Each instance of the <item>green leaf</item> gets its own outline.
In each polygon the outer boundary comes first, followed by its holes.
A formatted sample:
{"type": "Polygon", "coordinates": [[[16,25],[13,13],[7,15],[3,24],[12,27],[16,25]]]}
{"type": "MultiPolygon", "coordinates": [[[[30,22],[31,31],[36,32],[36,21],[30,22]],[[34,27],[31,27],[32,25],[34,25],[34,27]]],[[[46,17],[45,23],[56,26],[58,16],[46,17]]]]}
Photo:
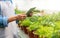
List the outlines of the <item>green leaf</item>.
{"type": "Polygon", "coordinates": [[[21,22],[21,25],[24,26],[29,26],[33,23],[27,18],[21,22]]]}

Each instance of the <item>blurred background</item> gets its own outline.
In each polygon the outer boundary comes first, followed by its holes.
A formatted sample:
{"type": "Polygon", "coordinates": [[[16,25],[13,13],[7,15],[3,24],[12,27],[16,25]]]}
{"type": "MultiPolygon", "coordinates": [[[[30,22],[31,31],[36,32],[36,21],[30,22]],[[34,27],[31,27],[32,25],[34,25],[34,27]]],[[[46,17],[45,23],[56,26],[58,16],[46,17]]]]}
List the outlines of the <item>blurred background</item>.
{"type": "Polygon", "coordinates": [[[44,10],[51,10],[55,11],[53,10],[59,11],[60,9],[60,7],[59,3],[60,5],[60,0],[13,0],[14,6],[15,6],[19,7],[17,8],[23,10],[27,10],[32,7],[37,7],[37,9],[44,10]]]}
{"type": "MultiPolygon", "coordinates": [[[[32,31],[34,32],[34,31],[36,31],[36,33],[40,36],[41,35],[41,38],[46,38],[47,37],[47,38],[53,38],[54,37],[54,38],[60,38],[59,36],[60,36],[59,32],[60,33],[60,27],[59,26],[60,25],[60,5],[59,4],[60,4],[60,0],[13,0],[13,4],[16,10],[15,10],[17,14],[23,13],[24,12],[25,13],[26,12],[26,13],[31,13],[32,12],[33,17],[31,16],[31,18],[28,18],[23,21],[22,26],[23,26],[24,30],[28,31],[26,29],[27,26],[28,30],[30,30],[30,32],[29,31],[28,32],[30,33],[27,33],[27,34],[30,38],[35,38],[35,36],[34,33],[32,33],[32,31]],[[36,9],[38,9],[40,12],[37,12],[37,14],[36,14],[37,16],[40,15],[40,17],[36,17],[36,16],[34,17],[35,13],[33,12],[32,11],[35,11],[33,10],[31,11],[31,10],[33,7],[36,7],[36,9]],[[36,28],[39,28],[38,30],[36,31],[36,28]],[[31,20],[30,19],[32,18],[32,20],[33,22],[31,22],[31,20]],[[41,24],[38,24],[42,22],[42,25],[41,24]],[[30,25],[30,23],[33,23],[33,24],[30,25]],[[55,13],[55,14],[52,14],[52,13],[55,13]],[[52,15],[49,15],[49,14],[52,14],[52,15]],[[47,15],[45,15],[46,13],[47,15]],[[26,25],[25,27],[24,25],[26,25]],[[47,25],[47,27],[45,27],[47,25]],[[30,35],[32,35],[31,37],[30,35]],[[51,34],[51,37],[50,37],[51,34]],[[42,15],[44,15],[42,16],[42,15]],[[37,20],[39,20],[37,21],[37,20]],[[34,23],[34,22],[36,22],[34,23]],[[57,22],[55,23],[55,22],[57,22]],[[55,24],[57,24],[55,25],[55,24]],[[49,26],[49,25],[51,25],[49,26]],[[41,26],[39,27],[39,26],[41,26]],[[35,27],[37,27],[35,28],[35,27]],[[40,29],[40,28],[42,28],[40,29]],[[32,29],[34,29],[32,30],[32,29]],[[39,34],[39,33],[41,33],[39,34]],[[58,33],[56,34],[56,33],[58,33]],[[56,35],[56,37],[55,36],[56,35]],[[45,37],[45,36],[47,36],[45,37]],[[31,9],[30,8],[31,8],[31,9]],[[30,9],[30,10],[29,9],[30,9]],[[44,17],[43,16],[44,16],[44,17]],[[37,19],[36,19],[37,18],[37,19]],[[33,24],[34,24],[34,25],[33,24]],[[30,26],[29,26],[30,25],[30,26]],[[44,26],[45,25],[45,26],[44,26]],[[49,34],[50,33],[50,34],[49,34]],[[46,35],[45,35],[46,34],[46,35]],[[55,35],[54,34],[55,34],[55,35]],[[34,36],[34,37],[33,37],[34,36]]],[[[21,35],[19,35],[23,37],[23,35],[20,33],[21,35]]],[[[21,26],[19,25],[22,30],[21,26]]],[[[18,22],[20,23],[21,21],[18,22]]],[[[24,36],[26,36],[24,35],[24,36]]]]}

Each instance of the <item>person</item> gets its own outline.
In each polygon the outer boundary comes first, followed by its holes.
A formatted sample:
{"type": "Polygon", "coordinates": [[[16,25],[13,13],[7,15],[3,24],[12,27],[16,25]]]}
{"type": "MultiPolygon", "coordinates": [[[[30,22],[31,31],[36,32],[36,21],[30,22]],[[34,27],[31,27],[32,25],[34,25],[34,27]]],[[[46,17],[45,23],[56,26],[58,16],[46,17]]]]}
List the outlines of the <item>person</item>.
{"type": "Polygon", "coordinates": [[[10,0],[0,0],[0,38],[18,38],[18,34],[17,36],[18,32],[18,27],[16,23],[16,20],[24,20],[26,17],[26,15],[24,14],[15,15],[14,6],[13,8],[12,1],[10,0]]]}

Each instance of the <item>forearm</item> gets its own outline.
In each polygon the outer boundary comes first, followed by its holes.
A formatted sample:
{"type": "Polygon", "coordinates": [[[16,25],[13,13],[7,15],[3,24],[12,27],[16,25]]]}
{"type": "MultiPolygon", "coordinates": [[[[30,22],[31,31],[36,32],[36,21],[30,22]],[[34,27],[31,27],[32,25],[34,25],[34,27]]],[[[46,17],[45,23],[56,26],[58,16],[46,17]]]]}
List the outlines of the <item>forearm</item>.
{"type": "Polygon", "coordinates": [[[26,15],[22,14],[24,15],[20,14],[12,17],[10,17],[8,18],[8,22],[11,22],[17,20],[24,20],[26,17],[26,15]]]}
{"type": "Polygon", "coordinates": [[[11,22],[17,20],[17,16],[19,15],[11,17],[8,18],[8,22],[11,22]]]}

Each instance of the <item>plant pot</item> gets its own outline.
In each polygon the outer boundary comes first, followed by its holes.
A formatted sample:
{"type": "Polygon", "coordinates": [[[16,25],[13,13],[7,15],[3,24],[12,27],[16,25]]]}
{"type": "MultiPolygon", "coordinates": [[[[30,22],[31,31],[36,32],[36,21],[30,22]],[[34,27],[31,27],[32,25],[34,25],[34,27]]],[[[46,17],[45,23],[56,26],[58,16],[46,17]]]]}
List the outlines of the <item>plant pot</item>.
{"type": "Polygon", "coordinates": [[[39,38],[39,36],[34,34],[34,38],[39,38]]]}
{"type": "Polygon", "coordinates": [[[24,30],[25,34],[28,34],[26,27],[27,28],[26,26],[23,26],[23,32],[24,30]]]}
{"type": "Polygon", "coordinates": [[[28,31],[29,38],[34,38],[34,36],[33,31],[28,31]]]}

